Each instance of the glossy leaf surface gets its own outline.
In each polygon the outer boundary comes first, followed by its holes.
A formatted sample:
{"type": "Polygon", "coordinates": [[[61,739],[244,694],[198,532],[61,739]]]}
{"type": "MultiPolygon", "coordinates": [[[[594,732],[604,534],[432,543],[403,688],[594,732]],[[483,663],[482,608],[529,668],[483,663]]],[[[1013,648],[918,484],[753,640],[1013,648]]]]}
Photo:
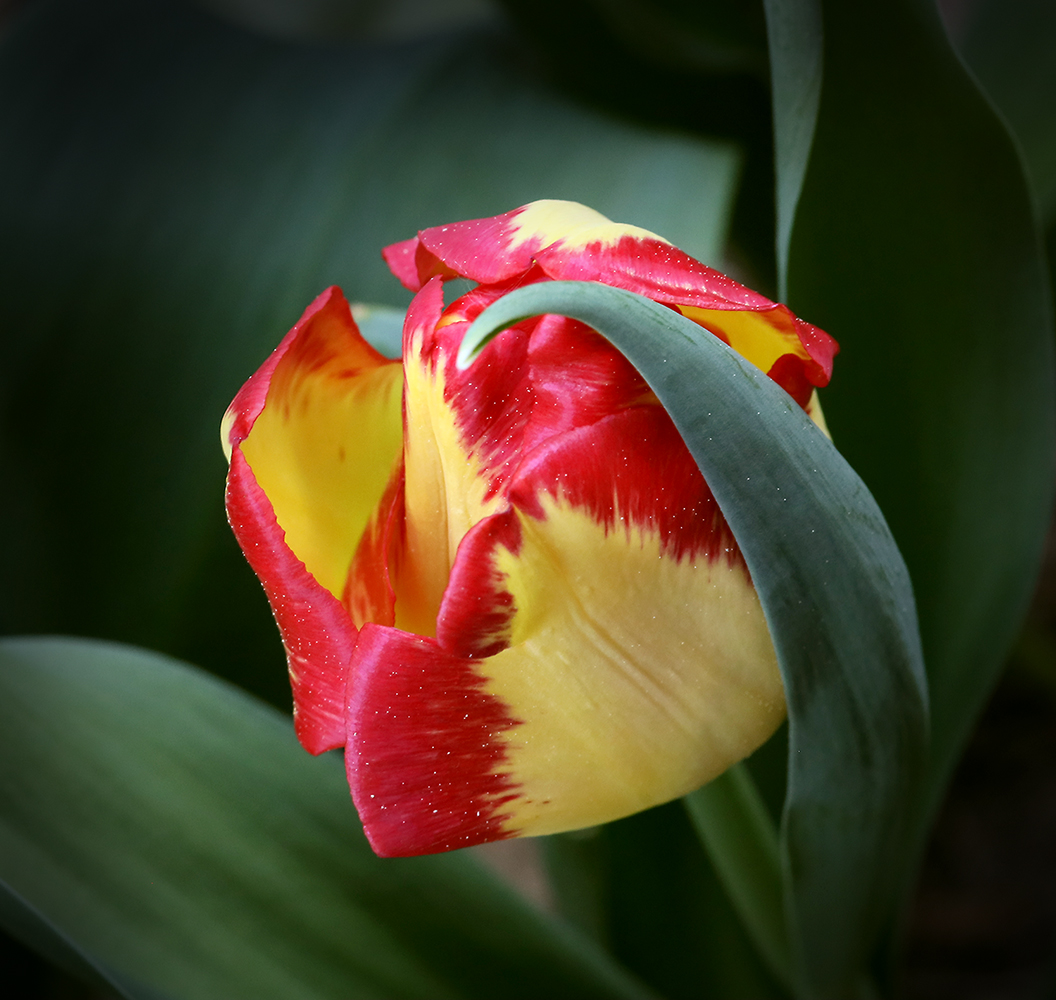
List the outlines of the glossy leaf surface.
{"type": "Polygon", "coordinates": [[[460,361],[469,363],[482,344],[501,329],[527,316],[551,312],[579,319],[608,337],[635,365],[671,415],[716,498],[743,552],[775,642],[789,708],[789,781],[782,826],[782,855],[786,910],[798,988],[809,995],[852,996],[903,873],[913,797],[925,762],[927,698],[912,591],[904,564],[876,503],[852,468],[782,389],[716,338],[673,311],[627,291],[589,282],[544,282],[514,291],[482,312],[463,340],[460,361]]]}
{"type": "MultiPolygon", "coordinates": [[[[296,745],[288,719],[249,696],[186,665],[132,648],[91,641],[47,638],[0,641],[0,877],[130,996],[233,1000],[378,997],[646,997],[648,993],[577,934],[544,918],[462,853],[386,862],[373,856],[359,828],[338,758],[310,758],[296,745]]],[[[9,930],[36,944],[9,897],[0,912],[9,930]]]]}

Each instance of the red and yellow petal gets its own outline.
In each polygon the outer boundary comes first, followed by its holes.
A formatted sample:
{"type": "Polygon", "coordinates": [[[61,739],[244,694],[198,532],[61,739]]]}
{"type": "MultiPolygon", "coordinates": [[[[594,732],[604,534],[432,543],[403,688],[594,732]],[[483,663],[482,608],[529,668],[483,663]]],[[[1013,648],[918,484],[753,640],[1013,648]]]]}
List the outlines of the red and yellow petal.
{"type": "Polygon", "coordinates": [[[502,483],[512,472],[518,455],[529,402],[525,368],[527,335],[520,329],[507,330],[489,346],[471,372],[459,372],[454,362],[458,333],[454,324],[437,326],[443,306],[440,279],[433,279],[416,297],[407,315],[404,344],[405,404],[405,449],[404,535],[398,570],[394,575],[397,627],[424,636],[435,636],[437,615],[459,543],[474,525],[504,505],[502,483]]]}
{"type": "Polygon", "coordinates": [[[312,754],[344,746],[346,734],[345,691],[347,672],[358,636],[344,607],[332,594],[320,586],[286,544],[267,496],[259,487],[247,462],[236,444],[232,453],[225,498],[229,521],[252,568],[261,581],[282,636],[287,658],[294,703],[295,727],[299,741],[312,754]]]}
{"type": "Polygon", "coordinates": [[[766,310],[754,311],[719,309],[705,309],[681,304],[677,307],[681,313],[717,336],[788,391],[805,408],[814,387],[822,387],[828,384],[837,347],[835,341],[818,329],[802,323],[784,305],[775,305],[766,310]]]}
{"type": "Polygon", "coordinates": [[[404,519],[404,497],[405,477],[403,463],[401,458],[381,499],[375,509],[361,538],[349,569],[342,600],[357,629],[368,623],[391,625],[395,623],[395,590],[393,580],[402,552],[402,535],[404,519]]]}
{"type": "MultiPolygon", "coordinates": [[[[446,277],[457,275],[485,285],[504,282],[528,270],[536,252],[558,240],[570,238],[580,231],[612,228],[614,224],[595,211],[575,202],[546,200],[533,203],[495,217],[465,221],[423,230],[414,238],[385,248],[383,255],[390,268],[406,287],[416,291],[435,275],[446,277]]],[[[615,227],[622,231],[631,227],[615,227]]]]}
{"type": "Polygon", "coordinates": [[[354,802],[373,850],[381,856],[403,856],[444,851],[508,837],[505,806],[514,794],[512,778],[505,773],[503,733],[518,723],[502,700],[488,693],[476,661],[447,654],[431,639],[383,626],[366,625],[357,648],[356,677],[348,692],[348,742],[344,756],[354,802]]]}
{"type": "Polygon", "coordinates": [[[415,291],[433,278],[467,277],[484,285],[515,284],[534,270],[552,279],[595,281],[633,291],[677,309],[720,337],[767,374],[781,357],[796,358],[796,367],[786,365],[774,371],[774,376],[804,407],[811,393],[804,386],[824,386],[830,378],[837,343],[821,330],[794,317],[789,310],[694,259],[656,235],[637,227],[614,223],[593,210],[573,202],[539,201],[496,217],[469,221],[425,230],[412,239],[385,249],[385,257],[396,276],[415,291]]]}
{"type": "Polygon", "coordinates": [[[646,405],[625,410],[538,449],[510,489],[511,506],[480,523],[463,541],[442,608],[437,641],[388,633],[373,668],[358,671],[349,719],[352,787],[372,841],[381,854],[411,854],[504,837],[556,832],[608,821],[684,794],[714,777],[766,740],[784,716],[783,691],[769,634],[746,568],[706,486],[662,410],[646,405]],[[433,722],[418,731],[426,697],[433,722]],[[375,768],[379,754],[393,759],[375,768]]]}
{"type": "Polygon", "coordinates": [[[288,651],[299,734],[308,749],[317,752],[344,743],[343,727],[335,722],[343,713],[344,684],[357,632],[341,602],[351,561],[398,460],[402,442],[400,365],[381,356],[362,339],[340,290],[331,288],[316,300],[267,361],[239,393],[225,417],[223,435],[231,460],[227,509],[237,537],[270,597],[288,651]]]}
{"type": "Polygon", "coordinates": [[[498,553],[507,589],[518,609],[508,649],[481,663],[486,693],[501,700],[522,724],[503,731],[505,769],[519,795],[508,804],[503,830],[510,834],[543,834],[605,822],[678,797],[706,783],[768,739],[784,717],[783,688],[762,610],[743,563],[699,555],[676,560],[665,554],[658,534],[647,530],[608,532],[586,512],[565,501],[545,496],[541,521],[519,512],[523,539],[518,553],[498,553]]]}

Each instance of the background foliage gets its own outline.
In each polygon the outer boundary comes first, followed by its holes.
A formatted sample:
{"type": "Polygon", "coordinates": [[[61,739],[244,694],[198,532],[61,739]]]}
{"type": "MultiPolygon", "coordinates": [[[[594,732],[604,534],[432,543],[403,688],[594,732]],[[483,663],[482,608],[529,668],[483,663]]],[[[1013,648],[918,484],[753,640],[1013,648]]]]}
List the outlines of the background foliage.
{"type": "MultiPolygon", "coordinates": [[[[948,776],[1019,626],[1033,583],[1051,503],[1054,428],[1050,277],[1041,244],[1056,228],[1056,17],[1043,1],[948,3],[945,24],[926,0],[897,0],[880,8],[806,1],[560,0],[432,3],[126,0],[31,0],[7,15],[0,44],[0,335],[0,520],[4,533],[0,632],[57,633],[130,643],[195,662],[286,711],[289,699],[279,645],[264,601],[223,520],[217,419],[236,390],[320,289],[338,282],[352,299],[403,307],[408,297],[380,262],[379,248],[430,224],[496,213],[540,197],[567,197],[660,233],[703,261],[725,268],[835,334],[844,347],[824,403],[837,444],[877,498],[913,576],[931,692],[931,751],[895,896],[903,898],[948,776]]],[[[95,644],[10,642],[4,646],[0,876],[11,886],[0,919],[16,935],[135,996],[265,996],[251,958],[274,953],[271,934],[304,943],[273,958],[305,996],[427,996],[546,995],[784,996],[787,989],[760,955],[728,893],[721,860],[709,857],[677,803],[596,831],[547,839],[545,853],[563,918],[530,912],[465,856],[380,866],[365,850],[331,764],[298,756],[271,710],[162,658],[95,644]],[[255,919],[218,944],[186,930],[200,912],[232,913],[261,885],[270,886],[255,919]],[[299,916],[294,900],[327,876],[353,886],[326,918],[299,916]],[[221,774],[231,785],[226,801],[265,823],[233,823],[202,777],[221,774]],[[359,927],[364,936],[312,937],[315,919],[359,927]],[[165,907],[148,886],[176,849],[165,907]],[[475,957],[473,974],[444,965],[452,952],[475,957]],[[141,798],[162,775],[174,799],[141,798]],[[292,854],[269,855],[262,829],[281,839],[292,854]],[[205,863],[217,876],[184,884],[205,863]]],[[[762,807],[777,824],[785,796],[786,730],[747,764],[762,807]]],[[[860,941],[881,990],[890,990],[899,908],[887,903],[878,933],[860,941]]]]}

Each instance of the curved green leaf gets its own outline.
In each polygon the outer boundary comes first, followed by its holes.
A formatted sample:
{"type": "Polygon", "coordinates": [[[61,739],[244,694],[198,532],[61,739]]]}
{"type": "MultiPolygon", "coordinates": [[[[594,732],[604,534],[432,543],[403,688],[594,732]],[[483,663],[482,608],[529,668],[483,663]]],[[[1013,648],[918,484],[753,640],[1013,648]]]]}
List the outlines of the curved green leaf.
{"type": "Polygon", "coordinates": [[[102,967],[49,921],[34,907],[0,878],[0,925],[10,934],[51,962],[77,978],[101,991],[105,997],[115,991],[126,1000],[139,1000],[140,995],[135,988],[127,989],[118,975],[102,967]]]}
{"type": "MultiPolygon", "coordinates": [[[[835,438],[884,511],[913,578],[931,691],[932,757],[926,795],[918,814],[921,838],[981,704],[989,692],[1026,610],[1052,508],[1056,435],[1052,320],[1047,279],[1024,172],[1007,131],[951,49],[932,2],[897,0],[883,5],[824,3],[824,81],[813,147],[792,234],[788,286],[791,306],[839,339],[842,349],[824,407],[835,438]]],[[[814,0],[781,0],[788,9],[804,11],[814,0]]]]}
{"type": "Polygon", "coordinates": [[[496,332],[525,317],[551,312],[582,320],[612,341],[636,366],[670,414],[712,490],[745,556],[775,643],[789,707],[789,780],[781,833],[786,912],[800,989],[811,995],[851,997],[904,872],[912,802],[925,760],[927,697],[912,590],[904,564],[878,507],[860,478],[784,391],[720,341],[672,310],[625,290],[584,282],[544,282],[511,292],[484,311],[466,333],[458,359],[465,366],[496,332]]]}
{"type": "Polygon", "coordinates": [[[794,985],[788,932],[784,917],[780,848],[776,830],[746,765],[739,762],[722,775],[683,800],[692,821],[716,866],[716,872],[743,923],[772,974],[787,989],[794,985]]]}
{"type": "Polygon", "coordinates": [[[541,83],[521,47],[502,34],[461,32],[411,43],[314,46],[277,43],[237,30],[176,0],[36,0],[11,18],[0,44],[0,323],[6,349],[0,371],[0,506],[6,573],[0,583],[0,632],[64,632],[122,639],[189,658],[285,705],[289,698],[281,650],[266,603],[225,522],[221,501],[225,470],[216,427],[233,395],[317,294],[335,282],[354,300],[404,305],[410,296],[386,270],[379,249],[430,225],[502,212],[542,196],[581,200],[612,216],[662,233],[708,260],[722,247],[739,162],[735,146],[623,123],[558,97],[541,83]]]}
{"type": "Polygon", "coordinates": [[[144,651],[94,641],[38,638],[0,640],[0,876],[100,969],[114,971],[129,996],[224,1000],[497,997],[647,997],[648,993],[583,939],[532,909],[464,854],[384,861],[374,857],[361,833],[337,756],[312,759],[296,745],[288,718],[201,671],[144,651]]]}
{"type": "Polygon", "coordinates": [[[704,998],[755,1000],[788,1000],[789,993],[772,978],[731,903],[717,864],[703,847],[682,803],[673,802],[598,828],[545,838],[542,845],[561,909],[668,1000],[698,1000],[704,998]]]}
{"type": "Polygon", "coordinates": [[[980,0],[950,13],[953,23],[948,24],[951,39],[983,87],[1002,113],[1018,139],[1037,200],[1043,225],[1050,228],[1056,221],[1056,59],[1052,58],[1056,45],[1056,6],[1047,0],[980,0]]]}

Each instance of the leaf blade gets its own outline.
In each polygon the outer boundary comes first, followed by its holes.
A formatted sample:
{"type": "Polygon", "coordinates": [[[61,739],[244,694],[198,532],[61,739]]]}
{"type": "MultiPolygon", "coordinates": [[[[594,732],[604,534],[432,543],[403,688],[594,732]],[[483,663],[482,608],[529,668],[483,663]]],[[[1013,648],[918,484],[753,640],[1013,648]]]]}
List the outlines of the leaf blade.
{"type": "Polygon", "coordinates": [[[159,656],[106,643],[41,638],[0,641],[1,728],[0,875],[99,965],[128,982],[172,998],[403,997],[540,996],[648,996],[647,992],[593,948],[532,910],[465,856],[451,855],[392,863],[373,857],[357,825],[339,760],[304,755],[283,716],[211,677],[159,656]]]}
{"type": "Polygon", "coordinates": [[[790,770],[782,829],[784,896],[798,989],[809,994],[853,995],[882,922],[890,915],[896,889],[904,875],[911,806],[924,765],[927,736],[927,690],[910,577],[878,507],[859,477],[784,391],[725,345],[673,311],[622,289],[586,282],[544,282],[511,292],[485,310],[467,331],[458,356],[464,366],[497,331],[531,315],[555,313],[579,319],[610,339],[635,365],[671,415],[710,486],[744,554],[774,639],[789,705],[790,770]]]}
{"type": "MultiPolygon", "coordinates": [[[[1056,398],[1050,293],[1026,179],[1009,134],[952,51],[933,4],[901,0],[880,10],[825,3],[825,84],[790,250],[789,304],[837,337],[842,346],[839,375],[825,394],[826,415],[842,447],[883,508],[913,576],[931,692],[932,760],[917,819],[919,851],[963,742],[1002,665],[1028,603],[1051,515],[1056,451],[1056,398]]],[[[787,8],[802,11],[806,0],[788,0],[787,8]]]]}
{"type": "Polygon", "coordinates": [[[788,989],[793,985],[793,975],[789,939],[784,917],[781,859],[777,831],[745,765],[741,763],[734,766],[714,781],[685,797],[683,801],[697,832],[715,863],[716,872],[753,942],[777,980],[788,989]]]}

